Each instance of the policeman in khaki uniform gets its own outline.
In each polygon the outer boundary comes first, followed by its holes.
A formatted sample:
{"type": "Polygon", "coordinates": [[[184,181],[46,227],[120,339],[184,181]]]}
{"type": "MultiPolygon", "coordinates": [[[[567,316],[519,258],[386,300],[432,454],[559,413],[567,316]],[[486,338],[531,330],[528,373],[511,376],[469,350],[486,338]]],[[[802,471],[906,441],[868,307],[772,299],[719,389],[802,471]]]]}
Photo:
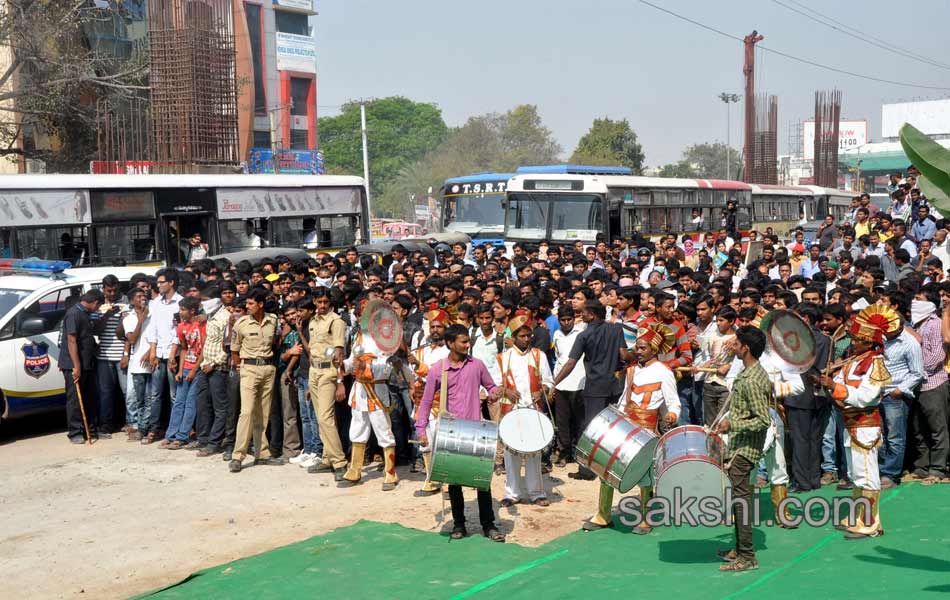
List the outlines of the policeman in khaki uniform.
{"type": "Polygon", "coordinates": [[[247,315],[240,318],[234,325],[231,343],[231,363],[240,373],[241,410],[237,425],[236,440],[228,470],[234,473],[240,472],[252,437],[255,449],[254,465],[282,465],[284,460],[270,457],[267,437],[263,434],[269,414],[276,369],[274,362],[274,348],[277,342],[278,320],[275,315],[264,312],[264,305],[267,295],[266,291],[258,289],[250,292],[246,300],[247,315]]]}
{"type": "Polygon", "coordinates": [[[342,481],[347,462],[336,425],[334,402],[345,400],[345,392],[339,368],[343,363],[343,352],[346,326],[342,319],[331,310],[329,297],[325,288],[316,287],[313,296],[317,314],[310,320],[309,328],[311,367],[309,373],[309,387],[318,422],[320,438],[324,448],[322,462],[307,468],[309,473],[333,472],[336,481],[342,481]]]}

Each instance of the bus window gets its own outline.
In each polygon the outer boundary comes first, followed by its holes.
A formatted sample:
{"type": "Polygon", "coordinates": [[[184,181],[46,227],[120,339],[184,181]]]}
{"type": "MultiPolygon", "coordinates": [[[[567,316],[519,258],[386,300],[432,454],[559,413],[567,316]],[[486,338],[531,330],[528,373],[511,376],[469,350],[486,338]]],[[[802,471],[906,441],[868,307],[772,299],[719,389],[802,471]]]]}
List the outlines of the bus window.
{"type": "Polygon", "coordinates": [[[129,262],[139,262],[159,260],[160,256],[155,243],[155,223],[128,225],[103,225],[95,227],[95,247],[93,262],[100,264],[112,264],[117,258],[129,262]]]}
{"type": "Polygon", "coordinates": [[[16,238],[18,250],[21,256],[28,257],[34,257],[51,260],[65,260],[71,262],[74,266],[89,264],[89,258],[88,246],[86,238],[87,230],[86,226],[40,228],[28,228],[16,230],[16,238]]]}
{"type": "Polygon", "coordinates": [[[308,247],[318,247],[315,244],[316,239],[315,230],[316,218],[292,218],[286,219],[282,218],[280,219],[273,219],[272,223],[275,247],[297,248],[308,247]]]}
{"type": "Polygon", "coordinates": [[[357,217],[353,216],[339,216],[335,217],[320,217],[320,227],[322,232],[329,232],[328,247],[341,247],[350,246],[356,243],[357,223],[357,217]]]}
{"type": "Polygon", "coordinates": [[[582,196],[578,197],[570,196],[561,198],[551,203],[552,229],[551,237],[558,240],[578,238],[589,241],[593,241],[597,234],[602,232],[604,225],[602,211],[602,203],[599,197],[582,196]]]}
{"type": "Polygon", "coordinates": [[[220,221],[221,247],[221,253],[242,251],[267,246],[267,219],[250,219],[248,220],[234,220],[220,221]]]}
{"type": "Polygon", "coordinates": [[[511,195],[506,212],[506,235],[516,238],[537,239],[547,237],[547,220],[550,204],[548,196],[541,194],[531,194],[517,193],[511,195]]]}

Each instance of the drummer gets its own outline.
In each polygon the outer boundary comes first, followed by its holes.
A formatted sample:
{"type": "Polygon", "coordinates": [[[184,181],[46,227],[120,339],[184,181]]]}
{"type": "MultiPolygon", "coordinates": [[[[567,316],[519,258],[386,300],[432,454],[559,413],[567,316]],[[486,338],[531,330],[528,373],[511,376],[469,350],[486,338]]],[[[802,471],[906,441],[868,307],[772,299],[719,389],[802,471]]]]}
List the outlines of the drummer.
{"type": "MultiPolygon", "coordinates": [[[[410,394],[414,407],[413,419],[418,423],[419,417],[419,407],[421,403],[429,370],[434,364],[448,356],[449,352],[445,342],[444,337],[449,316],[446,311],[439,309],[429,310],[425,315],[429,330],[429,334],[425,341],[413,350],[408,356],[408,361],[414,366],[416,379],[411,385],[410,394]]],[[[432,482],[427,479],[417,495],[431,495],[441,491],[441,486],[432,482]]],[[[426,472],[431,470],[431,453],[428,449],[423,447],[422,454],[426,472]]],[[[440,408],[437,399],[431,406],[431,419],[437,418],[440,408]]]]}
{"type": "MultiPolygon", "coordinates": [[[[639,330],[634,350],[639,364],[627,368],[625,389],[618,403],[618,408],[635,423],[659,435],[658,425],[661,415],[668,426],[676,425],[680,407],[674,372],[657,356],[670,352],[676,341],[674,331],[662,323],[653,323],[639,330]]],[[[613,526],[612,519],[613,489],[601,480],[597,513],[583,524],[584,530],[591,531],[613,526]]],[[[652,476],[648,473],[639,484],[642,515],[647,515],[647,503],[652,495],[652,476]]],[[[650,533],[652,529],[645,519],[631,531],[641,535],[650,533]]]]}
{"type": "MultiPolygon", "coordinates": [[[[469,356],[470,338],[465,326],[455,324],[446,328],[445,339],[450,354],[432,365],[431,374],[426,383],[418,418],[415,425],[417,440],[424,446],[429,446],[428,428],[431,408],[441,395],[441,378],[444,370],[446,374],[445,399],[445,410],[457,419],[478,420],[481,416],[480,386],[486,389],[491,400],[497,400],[503,389],[495,385],[486,367],[479,359],[469,356]]],[[[505,536],[495,527],[493,510],[490,490],[479,489],[477,495],[479,517],[485,537],[498,542],[504,542],[505,536]]],[[[463,490],[460,485],[449,485],[448,488],[454,525],[451,535],[451,539],[460,539],[466,536],[463,490]]]]}
{"type": "MultiPolygon", "coordinates": [[[[553,379],[546,356],[538,349],[532,347],[533,324],[525,310],[518,310],[507,325],[513,336],[513,346],[497,356],[501,372],[503,387],[501,414],[506,414],[514,408],[528,408],[539,410],[544,409],[545,401],[553,386],[553,379]]],[[[506,480],[506,493],[500,504],[505,508],[522,501],[545,507],[550,505],[543,488],[541,465],[541,452],[523,454],[506,447],[504,453],[506,480]]]]}

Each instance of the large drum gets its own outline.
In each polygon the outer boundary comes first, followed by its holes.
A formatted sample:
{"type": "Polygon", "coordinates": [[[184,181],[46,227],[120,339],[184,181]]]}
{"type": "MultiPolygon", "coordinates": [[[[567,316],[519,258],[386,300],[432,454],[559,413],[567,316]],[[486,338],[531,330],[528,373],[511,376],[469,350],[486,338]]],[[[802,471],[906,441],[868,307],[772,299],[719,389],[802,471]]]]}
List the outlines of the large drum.
{"type": "Polygon", "coordinates": [[[607,406],[591,422],[580,437],[576,448],[578,463],[585,465],[604,480],[609,485],[622,493],[626,493],[641,481],[649,473],[658,439],[653,432],[635,423],[614,406],[607,406]]]}
{"type": "Polygon", "coordinates": [[[474,421],[453,418],[443,413],[439,418],[434,433],[434,440],[430,441],[433,449],[431,471],[428,476],[431,481],[484,489],[490,489],[498,437],[498,425],[489,421],[474,421]]]}
{"type": "Polygon", "coordinates": [[[657,444],[654,459],[655,496],[667,499],[674,507],[674,491],[679,489],[679,498],[684,499],[693,497],[698,499],[692,505],[690,511],[696,519],[700,516],[700,499],[710,497],[719,499],[719,508],[723,507],[725,489],[731,485],[723,469],[726,448],[721,439],[717,434],[707,432],[700,426],[687,425],[672,429],[662,436],[657,444]]]}
{"type": "Polygon", "coordinates": [[[525,455],[540,452],[552,442],[554,435],[554,428],[550,419],[544,414],[537,410],[530,408],[518,408],[505,415],[501,420],[498,427],[498,434],[503,444],[513,453],[525,455]]]}

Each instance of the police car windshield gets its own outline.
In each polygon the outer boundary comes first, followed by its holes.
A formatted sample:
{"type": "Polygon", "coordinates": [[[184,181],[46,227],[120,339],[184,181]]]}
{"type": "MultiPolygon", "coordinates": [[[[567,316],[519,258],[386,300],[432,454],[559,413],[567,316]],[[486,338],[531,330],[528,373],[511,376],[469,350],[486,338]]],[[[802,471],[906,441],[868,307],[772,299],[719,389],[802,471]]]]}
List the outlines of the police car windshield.
{"type": "Polygon", "coordinates": [[[4,289],[0,289],[0,320],[32,292],[29,291],[4,289]]]}

